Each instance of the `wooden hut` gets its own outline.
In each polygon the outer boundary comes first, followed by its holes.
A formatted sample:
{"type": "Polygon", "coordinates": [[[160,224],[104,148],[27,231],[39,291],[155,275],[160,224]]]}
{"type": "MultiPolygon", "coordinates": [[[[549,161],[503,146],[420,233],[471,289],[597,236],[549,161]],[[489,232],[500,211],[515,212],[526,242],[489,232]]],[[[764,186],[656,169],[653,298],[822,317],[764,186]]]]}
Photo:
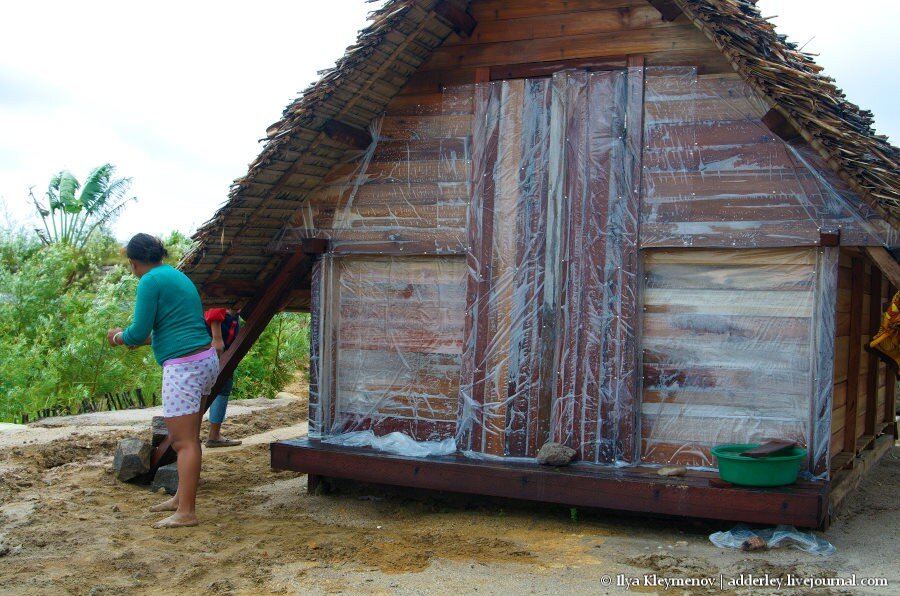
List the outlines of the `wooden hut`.
{"type": "Polygon", "coordinates": [[[231,371],[276,311],[286,309],[311,311],[310,437],[272,444],[272,466],[309,473],[310,483],[329,477],[645,512],[814,527],[826,525],[834,507],[896,439],[894,370],[864,348],[900,281],[900,269],[892,256],[900,210],[900,152],[872,130],[872,115],[849,102],[811,59],[776,33],[750,0],[389,0],[336,65],[285,110],[246,176],[234,183],[228,202],[195,235],[198,245],[182,264],[209,304],[241,305],[249,321],[223,364],[231,371]],[[754,442],[769,438],[794,439],[810,453],[797,485],[774,489],[741,488],[718,481],[710,448],[717,444],[754,442]],[[560,471],[537,465],[533,457],[550,440],[575,449],[576,463],[560,471]],[[656,470],[667,463],[687,466],[684,478],[662,478],[656,470]]]}

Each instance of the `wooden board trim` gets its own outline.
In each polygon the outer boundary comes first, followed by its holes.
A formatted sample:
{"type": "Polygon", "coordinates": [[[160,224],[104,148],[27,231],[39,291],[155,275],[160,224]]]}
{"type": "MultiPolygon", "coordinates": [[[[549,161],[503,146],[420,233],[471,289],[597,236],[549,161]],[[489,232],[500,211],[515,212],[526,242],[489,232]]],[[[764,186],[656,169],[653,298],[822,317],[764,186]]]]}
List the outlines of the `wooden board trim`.
{"type": "Polygon", "coordinates": [[[621,312],[615,321],[619,338],[623,343],[623,349],[620,355],[621,369],[618,375],[622,390],[618,397],[628,403],[627,408],[619,413],[617,434],[621,453],[617,454],[626,462],[635,462],[640,456],[640,449],[637,443],[640,435],[636,421],[640,401],[642,377],[641,352],[638,347],[642,313],[641,279],[643,262],[640,256],[640,209],[642,186],[645,74],[645,56],[633,55],[627,57],[626,118],[627,124],[625,132],[625,168],[629,177],[625,179],[627,203],[623,211],[625,221],[620,221],[626,242],[622,245],[622,270],[632,274],[623,278],[617,289],[620,293],[621,312]]]}
{"type": "MultiPolygon", "coordinates": [[[[868,351],[866,356],[868,360],[866,387],[866,404],[864,424],[864,435],[874,436],[876,423],[878,419],[877,407],[880,370],[880,360],[874,352],[868,351]]],[[[882,313],[882,274],[874,264],[871,268],[869,294],[870,292],[869,315],[867,326],[867,335],[871,336],[875,334],[880,324],[882,313]]]]}
{"type": "Polygon", "coordinates": [[[421,459],[386,454],[367,449],[342,448],[304,439],[271,443],[271,464],[274,469],[291,470],[317,476],[335,477],[365,482],[556,503],[568,505],[764,524],[787,524],[804,527],[820,527],[826,523],[827,483],[802,482],[792,486],[767,489],[740,488],[720,481],[713,473],[693,472],[682,478],[665,478],[658,475],[655,468],[613,468],[582,464],[560,469],[524,463],[473,461],[460,456],[452,456],[421,459]]]}
{"type": "Polygon", "coordinates": [[[866,253],[885,275],[892,286],[896,287],[900,287],[900,265],[884,247],[878,246],[868,246],[864,248],[866,253]]]}
{"type": "Polygon", "coordinates": [[[837,472],[832,479],[828,496],[828,502],[829,516],[834,516],[850,493],[857,488],[872,467],[886,454],[893,448],[894,437],[890,435],[883,435],[875,440],[873,448],[864,452],[859,458],[854,458],[854,465],[847,464],[844,469],[837,472]]]}
{"type": "Polygon", "coordinates": [[[828,474],[831,461],[831,445],[834,390],[836,307],[840,249],[836,247],[822,247],[817,250],[817,282],[816,287],[813,347],[812,356],[813,360],[812,391],[810,408],[811,426],[809,466],[815,475],[828,474]]]}
{"type": "Polygon", "coordinates": [[[526,78],[548,77],[563,70],[585,70],[590,72],[612,70],[620,70],[626,67],[626,57],[587,58],[560,60],[548,62],[535,62],[495,66],[489,67],[489,79],[493,81],[526,78]]]}
{"type": "Polygon", "coordinates": [[[865,263],[862,257],[853,257],[851,263],[851,289],[850,326],[846,409],[843,446],[842,451],[852,454],[856,453],[856,423],[858,407],[858,391],[860,372],[862,325],[862,315],[864,292],[864,269],[865,263]]]}

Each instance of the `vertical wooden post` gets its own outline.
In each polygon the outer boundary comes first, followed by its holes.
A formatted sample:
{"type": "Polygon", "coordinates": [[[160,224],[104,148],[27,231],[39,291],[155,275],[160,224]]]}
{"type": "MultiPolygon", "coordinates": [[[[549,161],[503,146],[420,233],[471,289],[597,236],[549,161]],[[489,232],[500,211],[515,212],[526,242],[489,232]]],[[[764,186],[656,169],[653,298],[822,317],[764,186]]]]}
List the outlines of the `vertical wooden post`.
{"type": "Polygon", "coordinates": [[[546,248],[544,256],[544,288],[541,305],[540,381],[539,404],[541,415],[537,422],[538,446],[552,439],[554,431],[553,414],[560,367],[561,317],[560,308],[562,281],[562,244],[564,235],[565,189],[565,152],[563,143],[565,135],[568,103],[566,99],[567,78],[565,74],[557,74],[552,77],[550,105],[550,137],[548,149],[548,183],[546,218],[546,248]]]}
{"type": "Polygon", "coordinates": [[[493,175],[498,153],[499,131],[499,98],[494,85],[479,85],[475,91],[475,121],[473,133],[473,200],[468,213],[467,266],[468,270],[467,311],[464,334],[465,343],[461,376],[461,401],[459,409],[459,422],[466,426],[458,431],[460,447],[482,452],[484,441],[484,408],[486,355],[489,342],[489,313],[492,277],[492,258],[495,181],[493,175]]]}
{"type": "Polygon", "coordinates": [[[541,405],[540,388],[542,304],[544,288],[544,262],[546,246],[546,219],[549,161],[548,156],[550,115],[552,88],[549,80],[527,80],[523,113],[523,152],[519,182],[521,191],[516,253],[516,273],[513,311],[519,315],[513,323],[514,347],[520,357],[511,359],[518,361],[517,370],[512,372],[509,394],[507,453],[511,456],[534,457],[539,449],[539,422],[546,414],[541,405]]]}
{"type": "MultiPolygon", "coordinates": [[[[866,393],[866,404],[864,430],[864,435],[874,439],[877,416],[877,404],[880,366],[880,362],[876,354],[870,351],[867,354],[868,363],[866,393]]],[[[870,269],[870,310],[866,333],[871,339],[877,331],[880,324],[882,304],[882,273],[874,264],[870,269]]],[[[869,442],[869,447],[874,447],[874,440],[869,442]]]]}
{"type": "Polygon", "coordinates": [[[616,320],[618,327],[617,332],[622,348],[619,356],[620,368],[618,375],[619,389],[616,400],[617,408],[617,456],[627,462],[634,462],[639,456],[639,436],[634,432],[637,428],[635,421],[640,400],[641,373],[637,330],[641,328],[640,287],[642,261],[639,254],[640,238],[640,205],[642,178],[644,85],[645,60],[643,55],[632,55],[627,57],[627,90],[625,155],[627,203],[624,210],[624,220],[619,222],[622,227],[622,257],[620,275],[620,311],[616,320]]]}
{"type": "Polygon", "coordinates": [[[552,413],[554,441],[565,444],[576,450],[578,459],[584,457],[580,428],[580,400],[583,376],[580,364],[582,359],[579,343],[581,323],[584,313],[583,303],[582,272],[585,265],[584,224],[586,195],[585,156],[587,144],[588,97],[586,73],[561,74],[565,82],[563,93],[567,104],[563,128],[562,151],[564,164],[561,247],[563,251],[559,262],[561,295],[559,312],[560,316],[559,374],[552,413]]]}
{"type": "Polygon", "coordinates": [[[840,247],[820,247],[817,249],[816,272],[817,280],[816,285],[813,344],[814,358],[813,385],[812,389],[810,415],[812,424],[809,440],[809,466],[814,475],[828,474],[831,461],[832,418],[834,403],[834,380],[837,307],[840,247]]]}
{"type": "MultiPolygon", "coordinates": [[[[898,437],[898,427],[896,423],[896,395],[897,367],[889,365],[886,368],[886,388],[884,408],[884,422],[895,422],[891,426],[895,441],[898,437]]],[[[893,283],[888,283],[887,305],[890,305],[897,290],[893,283]]]]}
{"type": "Polygon", "coordinates": [[[500,82],[500,105],[497,156],[494,181],[493,222],[491,250],[491,289],[489,295],[484,297],[487,301],[489,338],[484,355],[485,381],[483,413],[484,427],[484,452],[504,456],[506,447],[507,415],[510,400],[515,396],[510,394],[511,335],[513,330],[512,316],[521,317],[522,313],[512,313],[516,278],[516,252],[518,231],[520,178],[519,169],[522,158],[522,114],[525,97],[524,79],[500,82]]]}
{"type": "Polygon", "coordinates": [[[320,261],[314,266],[311,276],[310,319],[309,383],[308,434],[311,439],[320,438],[324,433],[323,410],[323,404],[324,398],[321,391],[322,348],[321,344],[323,311],[322,288],[323,267],[320,261]]]}
{"type": "Polygon", "coordinates": [[[860,257],[853,257],[851,264],[851,291],[850,326],[847,391],[843,451],[852,455],[848,467],[854,466],[856,450],[856,430],[860,359],[861,355],[861,338],[862,312],[864,288],[864,260],[860,257]]]}

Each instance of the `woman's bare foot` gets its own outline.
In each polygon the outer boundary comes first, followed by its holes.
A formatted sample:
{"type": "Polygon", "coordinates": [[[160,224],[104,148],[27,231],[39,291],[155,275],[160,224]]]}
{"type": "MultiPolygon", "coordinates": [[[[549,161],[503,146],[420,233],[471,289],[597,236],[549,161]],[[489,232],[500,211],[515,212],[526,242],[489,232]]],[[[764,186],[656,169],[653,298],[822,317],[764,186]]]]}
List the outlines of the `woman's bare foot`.
{"type": "Polygon", "coordinates": [[[176,513],[168,517],[153,524],[153,528],[157,529],[172,528],[187,527],[198,526],[198,520],[195,514],[182,514],[176,513]]]}
{"type": "Polygon", "coordinates": [[[158,504],[150,507],[150,512],[176,511],[178,507],[178,501],[177,496],[174,496],[164,502],[158,504]]]}

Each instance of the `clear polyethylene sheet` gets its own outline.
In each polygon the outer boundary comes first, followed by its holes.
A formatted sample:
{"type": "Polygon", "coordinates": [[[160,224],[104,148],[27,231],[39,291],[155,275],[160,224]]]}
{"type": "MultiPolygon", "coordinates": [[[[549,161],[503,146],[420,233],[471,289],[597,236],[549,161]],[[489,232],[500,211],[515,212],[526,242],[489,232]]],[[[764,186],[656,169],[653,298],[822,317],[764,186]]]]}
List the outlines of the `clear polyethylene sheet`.
{"type": "Polygon", "coordinates": [[[757,247],[817,245],[821,228],[841,229],[842,243],[875,245],[895,243],[894,232],[869,208],[865,206],[813,151],[799,143],[791,146],[769,130],[761,120],[769,108],[743,81],[733,75],[698,75],[693,67],[654,67],[646,70],[641,247],[687,246],[700,247],[757,247]]]}
{"type": "Polygon", "coordinates": [[[716,466],[709,449],[716,444],[787,437],[810,449],[809,469],[816,478],[827,474],[837,268],[837,250],[816,248],[822,228],[839,228],[845,242],[892,245],[893,233],[803,143],[785,143],[760,122],[768,107],[733,75],[698,76],[694,68],[673,67],[596,72],[564,71],[550,77],[501,81],[444,90],[440,103],[411,107],[402,102],[373,127],[374,143],[351,162],[330,172],[296,222],[275,243],[280,249],[310,237],[330,238],[333,252],[316,269],[312,290],[311,437],[370,431],[377,437],[397,431],[423,442],[455,438],[459,450],[474,457],[534,457],[544,441],[555,440],[574,448],[582,462],[619,465],[678,463],[707,469],[716,466]]]}
{"type": "Polygon", "coordinates": [[[469,299],[461,391],[460,448],[493,455],[534,456],[545,440],[555,440],[575,448],[579,459],[590,462],[629,462],[633,456],[632,435],[637,377],[634,350],[637,221],[636,198],[630,189],[625,134],[629,73],[624,72],[561,72],[551,78],[515,80],[479,85],[475,92],[473,139],[473,200],[469,211],[468,268],[469,299]]]}
{"type": "Polygon", "coordinates": [[[374,121],[370,129],[373,141],[368,148],[355,154],[351,160],[330,170],[305,203],[292,224],[284,229],[273,244],[273,248],[283,249],[311,237],[328,239],[337,251],[377,254],[388,250],[413,254],[460,253],[464,250],[466,214],[471,195],[470,183],[473,86],[446,89],[439,103],[399,107],[374,121]]]}
{"type": "MultiPolygon", "coordinates": [[[[687,250],[648,250],[644,255],[644,306],[642,339],[644,374],[641,426],[642,461],[647,463],[715,467],[710,448],[722,443],[755,443],[770,439],[788,439],[808,448],[815,390],[817,249],[687,250]]],[[[830,435],[825,433],[824,448],[830,435]]]]}
{"type": "Polygon", "coordinates": [[[455,437],[465,293],[463,257],[326,257],[322,264],[321,285],[328,290],[316,295],[324,302],[318,349],[312,361],[320,363],[314,394],[311,389],[312,413],[316,416],[315,437],[371,430],[378,436],[400,431],[418,441],[440,441],[455,437]]]}

